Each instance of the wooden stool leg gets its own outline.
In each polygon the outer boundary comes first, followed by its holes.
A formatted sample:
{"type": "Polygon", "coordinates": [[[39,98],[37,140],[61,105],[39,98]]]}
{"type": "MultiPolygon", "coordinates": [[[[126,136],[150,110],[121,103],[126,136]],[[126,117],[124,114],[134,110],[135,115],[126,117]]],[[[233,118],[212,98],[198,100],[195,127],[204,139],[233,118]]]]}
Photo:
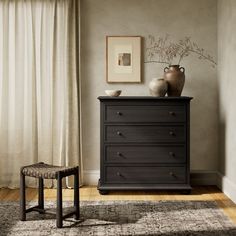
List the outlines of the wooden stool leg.
{"type": "Polygon", "coordinates": [[[60,172],[58,172],[57,181],[57,214],[56,212],[57,226],[58,228],[62,228],[63,224],[62,207],[62,176],[60,172]]]}
{"type": "Polygon", "coordinates": [[[21,170],[20,173],[20,219],[21,221],[25,221],[26,219],[26,205],[25,201],[26,203],[25,188],[25,177],[21,170]]]}
{"type": "Polygon", "coordinates": [[[44,182],[43,178],[39,178],[38,194],[38,202],[39,208],[43,210],[44,208],[44,182]]]}
{"type": "Polygon", "coordinates": [[[75,217],[73,217],[77,220],[79,220],[80,216],[79,195],[79,178],[78,171],[79,171],[77,167],[77,170],[74,175],[74,202],[75,212],[76,210],[75,217]]]}

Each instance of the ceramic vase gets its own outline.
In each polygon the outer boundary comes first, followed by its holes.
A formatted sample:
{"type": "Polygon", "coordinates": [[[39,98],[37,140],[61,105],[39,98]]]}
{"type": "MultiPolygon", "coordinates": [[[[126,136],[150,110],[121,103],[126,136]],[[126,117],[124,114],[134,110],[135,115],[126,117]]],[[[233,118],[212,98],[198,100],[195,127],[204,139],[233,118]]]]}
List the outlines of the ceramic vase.
{"type": "Polygon", "coordinates": [[[149,89],[150,93],[152,96],[161,97],[165,96],[166,92],[167,92],[168,86],[167,82],[163,78],[157,79],[159,78],[153,78],[149,84],[149,89]]]}
{"type": "Polygon", "coordinates": [[[168,84],[168,88],[167,92],[168,96],[177,96],[175,97],[181,96],[182,91],[184,86],[185,80],[185,70],[184,68],[179,66],[180,65],[170,65],[170,66],[165,68],[164,71],[164,78],[165,80],[168,84]]]}

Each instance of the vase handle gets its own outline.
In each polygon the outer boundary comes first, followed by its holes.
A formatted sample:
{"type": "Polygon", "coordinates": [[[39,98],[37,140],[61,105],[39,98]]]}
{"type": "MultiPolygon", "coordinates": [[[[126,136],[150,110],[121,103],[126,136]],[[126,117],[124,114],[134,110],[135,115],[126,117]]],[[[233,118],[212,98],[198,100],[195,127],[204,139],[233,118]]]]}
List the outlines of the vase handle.
{"type": "Polygon", "coordinates": [[[183,74],[185,72],[185,68],[184,67],[180,67],[180,70],[183,74]],[[182,72],[181,70],[182,68],[182,72]]]}
{"type": "Polygon", "coordinates": [[[164,70],[164,72],[168,72],[165,70],[169,70],[169,67],[165,67],[164,70]]]}

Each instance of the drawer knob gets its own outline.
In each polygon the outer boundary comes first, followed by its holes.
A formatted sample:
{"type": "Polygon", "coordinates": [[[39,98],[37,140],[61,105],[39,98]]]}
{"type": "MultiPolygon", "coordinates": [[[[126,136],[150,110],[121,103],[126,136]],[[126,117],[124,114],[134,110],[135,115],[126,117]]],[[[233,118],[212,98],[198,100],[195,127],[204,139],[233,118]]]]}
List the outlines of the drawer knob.
{"type": "Polygon", "coordinates": [[[120,172],[117,172],[117,176],[121,176],[120,177],[122,176],[120,172]]]}
{"type": "Polygon", "coordinates": [[[173,152],[169,152],[169,155],[173,157],[175,157],[175,153],[173,152]]]}
{"type": "Polygon", "coordinates": [[[123,114],[119,111],[118,111],[115,113],[119,116],[121,116],[123,114]]]}
{"type": "Polygon", "coordinates": [[[174,177],[176,175],[172,172],[170,172],[169,175],[174,177]]]}
{"type": "Polygon", "coordinates": [[[169,111],[169,115],[174,116],[175,116],[175,112],[171,111],[169,111]]]}
{"type": "Polygon", "coordinates": [[[175,136],[175,133],[172,131],[171,131],[168,133],[172,136],[175,136]]]}
{"type": "Polygon", "coordinates": [[[122,156],[122,153],[118,152],[117,153],[118,156],[122,156]]]}
{"type": "Polygon", "coordinates": [[[117,135],[121,136],[123,134],[119,131],[117,131],[117,135]]]}

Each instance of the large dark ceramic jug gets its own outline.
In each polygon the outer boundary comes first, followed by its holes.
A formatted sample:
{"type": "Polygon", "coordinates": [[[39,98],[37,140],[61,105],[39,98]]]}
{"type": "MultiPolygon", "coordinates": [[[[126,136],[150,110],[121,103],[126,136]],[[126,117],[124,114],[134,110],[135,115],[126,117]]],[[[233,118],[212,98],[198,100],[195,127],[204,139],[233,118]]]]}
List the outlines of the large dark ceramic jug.
{"type": "Polygon", "coordinates": [[[164,78],[165,80],[168,84],[168,88],[167,92],[168,96],[175,96],[177,97],[181,95],[184,86],[185,80],[185,73],[184,75],[185,70],[184,68],[179,66],[180,65],[170,65],[170,66],[165,68],[164,71],[164,78]]]}

